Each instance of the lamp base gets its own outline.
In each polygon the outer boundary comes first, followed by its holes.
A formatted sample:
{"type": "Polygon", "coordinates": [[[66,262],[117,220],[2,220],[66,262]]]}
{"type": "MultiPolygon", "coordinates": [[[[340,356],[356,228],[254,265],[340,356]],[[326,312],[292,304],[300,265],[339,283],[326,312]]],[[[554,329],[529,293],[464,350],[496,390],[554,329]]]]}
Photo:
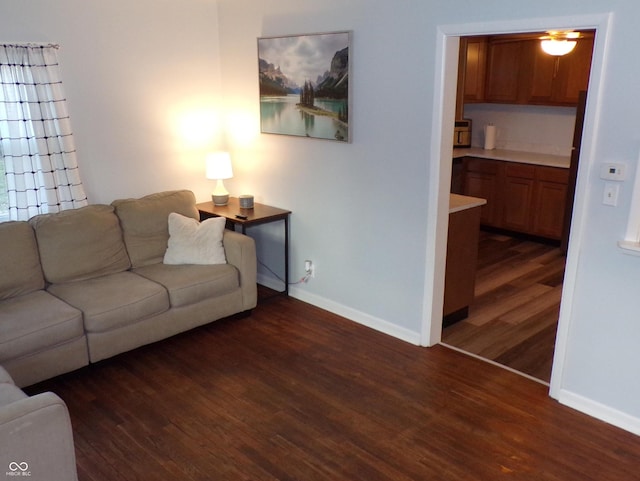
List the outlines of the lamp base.
{"type": "Polygon", "coordinates": [[[223,206],[228,204],[229,200],[229,194],[212,194],[212,200],[215,206],[223,206]]]}

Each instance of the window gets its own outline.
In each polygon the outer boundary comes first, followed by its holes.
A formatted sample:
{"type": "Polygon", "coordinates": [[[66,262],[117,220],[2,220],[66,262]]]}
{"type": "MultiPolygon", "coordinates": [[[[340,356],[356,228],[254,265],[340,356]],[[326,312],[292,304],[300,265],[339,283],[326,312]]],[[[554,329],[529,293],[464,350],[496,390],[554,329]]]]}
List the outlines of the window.
{"type": "Polygon", "coordinates": [[[0,44],[0,151],[0,220],[26,220],[36,215],[81,207],[88,204],[79,175],[75,149],[57,59],[57,45],[16,45],[0,44]]]}

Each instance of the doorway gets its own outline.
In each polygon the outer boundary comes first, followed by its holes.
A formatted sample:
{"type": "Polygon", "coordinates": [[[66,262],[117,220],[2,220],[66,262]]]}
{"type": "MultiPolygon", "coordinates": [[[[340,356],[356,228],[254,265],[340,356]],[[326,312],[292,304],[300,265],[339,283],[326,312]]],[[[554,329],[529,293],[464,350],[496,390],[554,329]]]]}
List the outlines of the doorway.
{"type": "Polygon", "coordinates": [[[610,14],[597,14],[541,19],[506,21],[491,23],[443,26],[438,28],[436,50],[436,71],[434,89],[434,100],[429,171],[429,202],[428,206],[424,309],[421,344],[429,346],[437,344],[441,341],[445,262],[451,165],[452,137],[449,126],[453,126],[454,119],[459,41],[461,36],[487,35],[499,33],[543,31],[551,28],[561,30],[570,27],[578,29],[594,29],[596,33],[590,83],[590,95],[587,105],[583,141],[571,230],[572,235],[568,248],[550,387],[550,395],[555,398],[559,397],[571,322],[573,290],[576,282],[577,258],[582,233],[583,211],[582,205],[586,196],[585,188],[580,180],[593,162],[593,155],[596,138],[595,131],[599,92],[603,69],[606,34],[610,18],[610,14]]]}
{"type": "Polygon", "coordinates": [[[486,199],[488,205],[475,208],[484,210],[479,242],[469,245],[470,240],[448,232],[448,256],[463,249],[477,249],[477,269],[468,269],[462,280],[459,273],[450,280],[451,267],[447,266],[445,294],[445,315],[449,311],[453,292],[458,295],[460,282],[470,282],[475,291],[462,316],[456,313],[445,316],[442,335],[443,344],[494,362],[548,384],[550,380],[565,264],[565,240],[568,236],[572,211],[575,177],[569,174],[577,171],[585,101],[590,71],[594,32],[582,30],[572,52],[564,56],[553,56],[542,52],[540,38],[548,34],[544,31],[521,34],[506,34],[461,38],[456,107],[456,124],[467,123],[473,126],[472,142],[454,149],[452,193],[486,199]],[[499,143],[492,137],[493,146],[484,147],[483,124],[499,130],[499,143]]]}

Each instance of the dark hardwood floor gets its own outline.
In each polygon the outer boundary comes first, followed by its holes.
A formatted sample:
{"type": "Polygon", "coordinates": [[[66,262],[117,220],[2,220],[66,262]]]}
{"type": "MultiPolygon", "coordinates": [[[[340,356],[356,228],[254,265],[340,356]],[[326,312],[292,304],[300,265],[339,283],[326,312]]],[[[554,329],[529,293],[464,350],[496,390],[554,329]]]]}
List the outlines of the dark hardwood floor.
{"type": "Polygon", "coordinates": [[[478,256],[478,268],[476,278],[475,298],[469,309],[469,315],[466,319],[443,329],[442,339],[444,343],[512,368],[547,383],[550,379],[565,264],[565,258],[559,247],[538,242],[493,233],[481,232],[478,256]]]}
{"type": "Polygon", "coordinates": [[[494,481],[499,479],[549,481],[628,481],[640,478],[640,438],[560,405],[548,397],[546,386],[442,346],[427,349],[411,345],[282,295],[260,303],[251,316],[220,321],[28,388],[30,393],[51,389],[63,398],[69,406],[74,432],[80,481],[157,480],[259,480],[334,481],[411,480],[494,481]]]}

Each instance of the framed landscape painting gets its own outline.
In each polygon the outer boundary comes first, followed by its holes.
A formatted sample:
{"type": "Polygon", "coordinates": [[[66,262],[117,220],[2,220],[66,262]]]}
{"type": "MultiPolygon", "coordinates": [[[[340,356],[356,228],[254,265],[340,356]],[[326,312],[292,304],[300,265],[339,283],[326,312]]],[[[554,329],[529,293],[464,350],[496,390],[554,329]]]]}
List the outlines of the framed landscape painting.
{"type": "Polygon", "coordinates": [[[350,109],[350,54],[351,32],[339,32],[258,38],[258,51],[261,133],[289,135],[346,142],[351,142],[349,113],[350,109]]]}

